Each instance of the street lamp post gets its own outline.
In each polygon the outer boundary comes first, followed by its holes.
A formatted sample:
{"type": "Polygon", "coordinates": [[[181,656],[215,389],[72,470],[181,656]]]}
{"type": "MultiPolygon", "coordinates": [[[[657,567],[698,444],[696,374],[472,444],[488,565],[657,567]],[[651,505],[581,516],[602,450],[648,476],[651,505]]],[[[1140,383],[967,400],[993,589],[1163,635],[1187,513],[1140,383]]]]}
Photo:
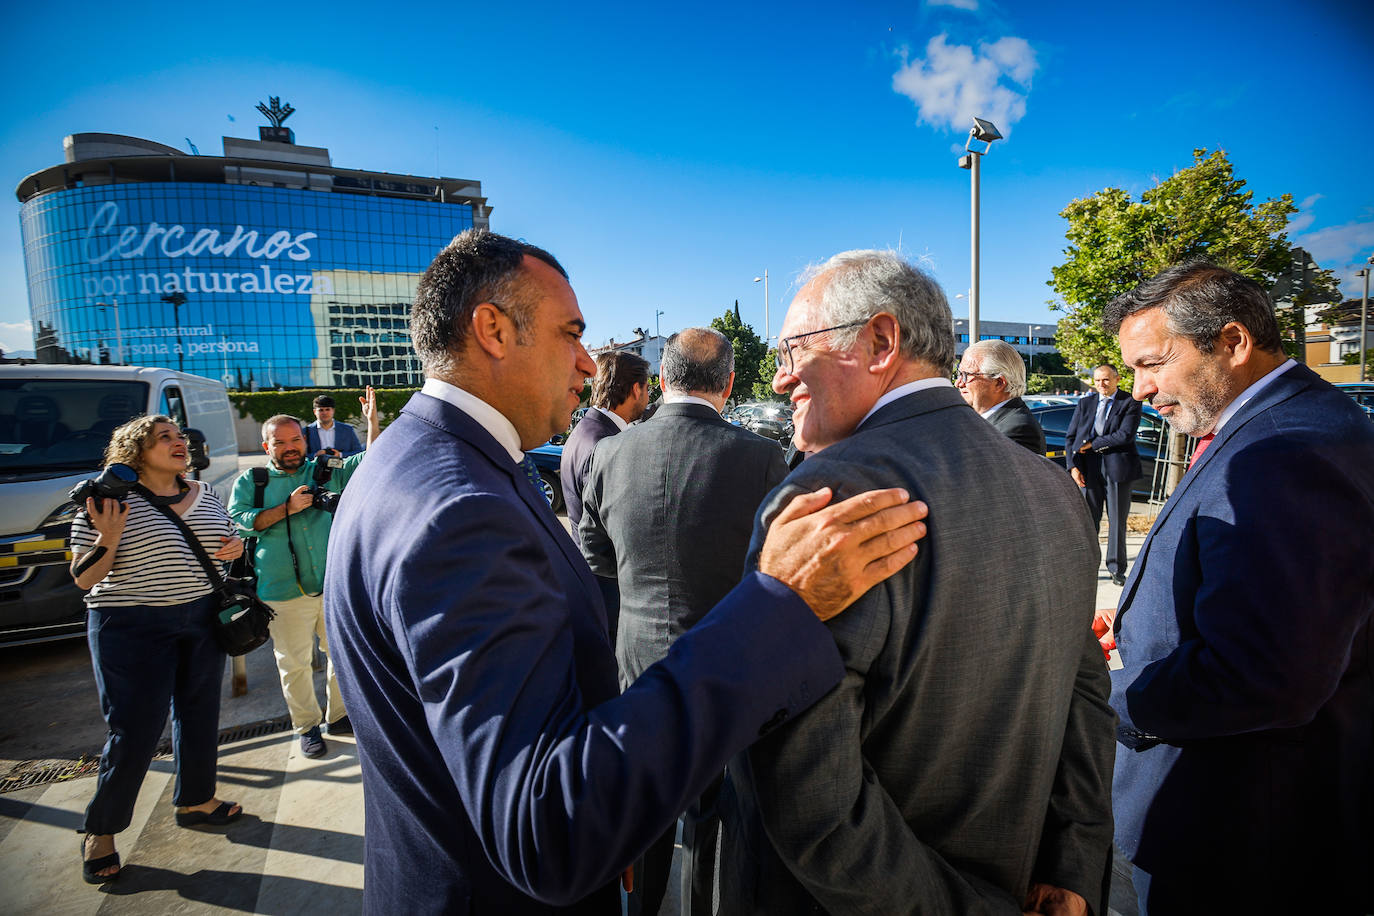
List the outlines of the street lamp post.
{"type": "Polygon", "coordinates": [[[186,295],[178,290],[168,295],[160,297],[162,301],[172,304],[174,311],[174,321],[176,329],[177,343],[178,371],[183,371],[184,349],[181,337],[179,321],[179,309],[187,300],[186,295]]]}
{"type": "Polygon", "coordinates": [[[112,299],[111,303],[100,302],[96,302],[95,305],[101,308],[111,308],[114,312],[116,328],[117,342],[117,364],[124,365],[124,359],[122,341],[122,332],[119,314],[119,307],[117,299],[112,299]]]}
{"type": "Polygon", "coordinates": [[[971,274],[969,335],[971,344],[979,339],[979,256],[980,228],[979,224],[980,204],[980,161],[995,140],[1002,139],[1002,135],[990,121],[975,117],[966,145],[966,154],[958,160],[959,167],[971,170],[971,274]],[[975,141],[987,144],[980,150],[973,147],[975,141]]]}
{"type": "Polygon", "coordinates": [[[656,332],[655,337],[657,338],[661,336],[660,331],[660,325],[659,320],[661,316],[666,313],[662,310],[656,310],[656,332]]]}
{"type": "Polygon", "coordinates": [[[754,277],[753,282],[757,283],[761,281],[764,285],[765,303],[765,328],[764,343],[767,347],[770,338],[769,323],[769,301],[768,278],[768,272],[766,268],[763,275],[763,277],[754,277]]]}
{"type": "MultiPolygon", "coordinates": [[[[1364,277],[1364,283],[1361,308],[1359,347],[1359,381],[1363,383],[1366,379],[1367,342],[1367,323],[1370,276],[1370,268],[1366,267],[1356,274],[1364,277]]],[[[1374,257],[1370,257],[1369,263],[1374,264],[1374,257]]]]}

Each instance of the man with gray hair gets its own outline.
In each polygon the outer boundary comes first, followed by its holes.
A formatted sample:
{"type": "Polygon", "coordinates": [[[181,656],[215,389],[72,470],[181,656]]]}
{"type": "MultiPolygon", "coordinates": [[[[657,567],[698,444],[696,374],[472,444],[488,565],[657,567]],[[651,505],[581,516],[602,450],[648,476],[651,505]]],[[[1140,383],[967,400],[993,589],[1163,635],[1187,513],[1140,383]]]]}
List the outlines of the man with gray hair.
{"type": "Polygon", "coordinates": [[[1006,342],[999,340],[980,340],[970,345],[964,352],[956,378],[956,386],[966,402],[997,429],[1013,441],[1042,456],[1045,451],[1045,439],[1043,430],[1021,397],[1026,388],[1026,369],[1019,353],[1006,342]]]}
{"type": "MultiPolygon", "coordinates": [[[[669,337],[662,356],[660,377],[665,400],[652,423],[633,427],[597,446],[583,492],[584,506],[580,530],[583,553],[595,574],[617,578],[622,599],[616,648],[623,686],[629,684],[666,655],[675,640],[694,625],[739,582],[752,531],[754,514],[766,495],[787,475],[782,451],[773,441],[725,422],[719,414],[733,387],[734,363],[731,341],[711,328],[690,328],[669,337]]],[[[686,810],[683,835],[682,914],[710,914],[717,827],[715,803],[721,781],[717,780],[686,810]]],[[[637,871],[637,888],[631,900],[631,913],[655,914],[666,887],[674,846],[675,824],[647,851],[637,871]]]]}
{"type": "Polygon", "coordinates": [[[954,355],[951,315],[944,295],[930,278],[892,252],[856,251],[838,255],[810,273],[782,323],[774,388],[796,404],[794,441],[811,455],[770,495],[759,512],[747,568],[756,558],[765,526],[794,499],[826,486],[844,494],[875,485],[905,486],[930,506],[928,546],[911,566],[860,598],[848,614],[829,625],[847,665],[845,680],[816,705],[770,732],[730,762],[723,798],[722,913],[935,913],[1106,912],[1105,881],[1110,869],[1113,722],[1107,668],[1092,631],[1099,551],[1075,487],[1054,465],[1018,447],[967,408],[948,379],[954,355]]]}

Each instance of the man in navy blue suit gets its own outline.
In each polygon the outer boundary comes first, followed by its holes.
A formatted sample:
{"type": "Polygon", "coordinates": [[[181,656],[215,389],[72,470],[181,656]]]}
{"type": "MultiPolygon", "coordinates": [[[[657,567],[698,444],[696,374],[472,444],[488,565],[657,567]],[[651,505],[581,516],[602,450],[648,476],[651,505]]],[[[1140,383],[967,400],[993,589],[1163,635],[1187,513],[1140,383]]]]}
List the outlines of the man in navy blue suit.
{"type": "Polygon", "coordinates": [[[1370,656],[1374,569],[1369,550],[1374,526],[1374,428],[1349,398],[1283,353],[1271,303],[1259,285],[1206,262],[1174,266],[1108,305],[1103,326],[1119,336],[1124,360],[1135,370],[1135,397],[1149,400],[1180,432],[1201,438],[1192,464],[1158,517],[1125,587],[1114,624],[1124,668],[1112,672],[1112,704],[1120,718],[1113,794],[1118,845],[1133,863],[1142,914],[1288,913],[1361,914],[1374,910],[1374,751],[1374,677],[1370,656]]]}
{"type": "Polygon", "coordinates": [[[616,878],[707,785],[731,755],[815,701],[841,680],[844,662],[821,622],[913,558],[925,508],[896,490],[875,491],[830,507],[828,491],[774,522],[758,573],[751,573],[661,661],[621,693],[601,598],[586,563],[532,480],[535,470],[523,453],[565,427],[593,365],[581,343],[584,321],[563,267],[540,248],[480,230],[468,230],[439,254],[421,280],[411,314],[412,338],[429,378],[374,446],[337,512],[325,590],[327,620],[360,753],[366,809],[364,910],[391,913],[619,913],[616,878]]]}
{"type": "Polygon", "coordinates": [[[1113,365],[1103,364],[1094,369],[1094,391],[1079,400],[1066,433],[1066,464],[1074,480],[1083,491],[1094,525],[1099,525],[1105,505],[1109,522],[1108,544],[1105,553],[1106,567],[1116,585],[1124,584],[1128,562],[1126,554],[1126,517],[1130,513],[1131,483],[1142,476],[1142,466],[1136,445],[1136,435],[1142,411],[1141,404],[1119,388],[1119,373],[1113,365]]]}
{"type": "Polygon", "coordinates": [[[321,395],[314,399],[313,408],[317,420],[303,427],[307,444],[307,456],[312,457],[349,457],[364,450],[364,446],[358,439],[356,432],[352,426],[335,420],[335,401],[331,396],[321,395]]]}

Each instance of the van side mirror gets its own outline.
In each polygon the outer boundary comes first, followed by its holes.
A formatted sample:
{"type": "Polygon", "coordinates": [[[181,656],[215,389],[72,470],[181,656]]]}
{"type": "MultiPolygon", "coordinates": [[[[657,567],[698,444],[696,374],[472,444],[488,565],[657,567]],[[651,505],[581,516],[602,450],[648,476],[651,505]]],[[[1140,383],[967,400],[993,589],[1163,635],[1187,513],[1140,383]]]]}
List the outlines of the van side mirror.
{"type": "Polygon", "coordinates": [[[184,433],[188,441],[192,468],[197,471],[202,471],[208,468],[211,462],[206,449],[206,436],[200,431],[193,428],[186,428],[184,433]]]}

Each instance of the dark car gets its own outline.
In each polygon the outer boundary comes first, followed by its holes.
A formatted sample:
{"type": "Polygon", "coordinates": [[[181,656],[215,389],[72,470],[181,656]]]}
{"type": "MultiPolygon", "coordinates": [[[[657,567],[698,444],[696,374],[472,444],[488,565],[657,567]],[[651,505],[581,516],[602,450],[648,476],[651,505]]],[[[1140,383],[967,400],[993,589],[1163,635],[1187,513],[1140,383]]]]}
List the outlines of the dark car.
{"type": "Polygon", "coordinates": [[[792,405],[775,402],[757,402],[737,406],[726,419],[762,436],[779,442],[785,448],[790,441],[793,433],[792,405]]]}
{"type": "Polygon", "coordinates": [[[527,452],[534,462],[539,471],[541,488],[554,511],[558,512],[563,509],[564,501],[561,486],[560,468],[563,446],[559,444],[546,443],[527,452]]]}
{"type": "MultiPolygon", "coordinates": [[[[1150,407],[1145,406],[1137,432],[1136,445],[1142,464],[1142,477],[1133,484],[1133,495],[1149,499],[1151,495],[1156,468],[1161,449],[1165,444],[1164,433],[1167,425],[1162,417],[1150,407]]],[[[1029,408],[1045,432],[1046,446],[1046,456],[1063,465],[1066,447],[1065,437],[1076,407],[1072,405],[1048,405],[1029,408]]]]}

